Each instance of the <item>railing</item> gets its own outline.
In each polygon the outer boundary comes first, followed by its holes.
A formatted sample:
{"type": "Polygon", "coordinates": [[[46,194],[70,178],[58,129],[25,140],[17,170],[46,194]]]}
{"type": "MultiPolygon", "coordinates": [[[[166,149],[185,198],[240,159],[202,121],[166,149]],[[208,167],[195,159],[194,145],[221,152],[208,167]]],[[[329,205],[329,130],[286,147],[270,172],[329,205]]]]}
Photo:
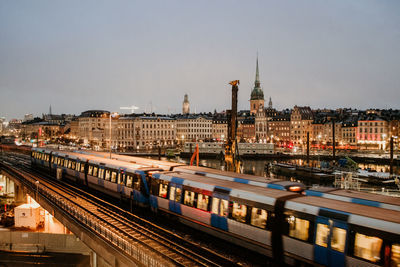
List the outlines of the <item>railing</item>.
{"type": "Polygon", "coordinates": [[[24,184],[31,189],[32,193],[37,192],[48,201],[70,215],[93,232],[96,233],[105,240],[112,244],[137,261],[147,266],[169,266],[174,264],[160,255],[154,254],[157,252],[152,248],[146,248],[146,244],[139,240],[135,240],[131,237],[127,237],[127,235],[110,228],[110,225],[106,226],[106,222],[102,219],[90,213],[86,210],[72,202],[68,200],[41,184],[37,184],[35,179],[26,176],[14,170],[13,172],[19,176],[22,176],[25,180],[24,184]],[[126,239],[131,239],[130,242],[126,239]]]}

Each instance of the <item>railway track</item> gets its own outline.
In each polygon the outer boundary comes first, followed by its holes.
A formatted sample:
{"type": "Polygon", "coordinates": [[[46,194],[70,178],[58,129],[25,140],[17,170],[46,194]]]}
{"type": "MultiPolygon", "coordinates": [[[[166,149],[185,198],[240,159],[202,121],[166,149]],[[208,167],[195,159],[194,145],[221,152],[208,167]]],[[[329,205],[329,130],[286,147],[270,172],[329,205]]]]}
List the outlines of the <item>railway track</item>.
{"type": "MultiPolygon", "coordinates": [[[[139,256],[131,247],[142,247],[142,249],[157,258],[160,258],[161,265],[190,266],[234,266],[238,264],[222,255],[208,249],[202,247],[152,223],[103,200],[67,183],[61,184],[45,175],[34,172],[30,169],[30,159],[12,154],[7,157],[1,159],[12,165],[16,174],[25,178],[30,183],[33,190],[37,189],[40,195],[54,201],[55,204],[60,204],[61,208],[69,207],[69,211],[76,215],[82,220],[84,225],[100,235],[130,256],[139,256]],[[39,185],[34,183],[39,179],[39,185]]],[[[155,261],[149,263],[156,266],[155,261]]]]}

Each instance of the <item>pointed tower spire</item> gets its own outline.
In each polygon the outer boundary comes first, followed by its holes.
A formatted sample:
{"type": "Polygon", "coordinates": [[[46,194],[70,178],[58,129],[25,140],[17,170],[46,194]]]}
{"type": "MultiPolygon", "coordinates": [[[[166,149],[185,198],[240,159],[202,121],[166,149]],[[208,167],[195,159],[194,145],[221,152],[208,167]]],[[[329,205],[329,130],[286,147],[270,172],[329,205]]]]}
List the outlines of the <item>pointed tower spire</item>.
{"type": "Polygon", "coordinates": [[[260,87],[259,70],[258,59],[258,53],[257,53],[256,68],[256,72],[255,83],[255,87],[258,88],[260,87]]]}

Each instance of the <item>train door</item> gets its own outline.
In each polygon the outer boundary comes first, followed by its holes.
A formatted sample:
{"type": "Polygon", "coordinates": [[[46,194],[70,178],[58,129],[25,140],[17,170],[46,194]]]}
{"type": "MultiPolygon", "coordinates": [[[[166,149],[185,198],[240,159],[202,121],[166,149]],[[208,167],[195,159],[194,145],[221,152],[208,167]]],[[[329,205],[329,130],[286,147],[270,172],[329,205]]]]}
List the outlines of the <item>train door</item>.
{"type": "Polygon", "coordinates": [[[314,259],[317,263],[322,264],[326,266],[345,266],[345,259],[347,239],[348,233],[348,226],[346,222],[341,221],[322,216],[318,216],[316,220],[315,240],[314,253],[314,259]]]}
{"type": "Polygon", "coordinates": [[[229,212],[229,194],[214,191],[213,193],[211,213],[211,225],[218,228],[228,231],[228,223],[227,219],[229,212]]]}
{"type": "Polygon", "coordinates": [[[119,170],[117,178],[117,192],[123,195],[125,194],[124,189],[125,188],[124,183],[125,178],[126,168],[119,168],[119,170]]]}
{"type": "Polygon", "coordinates": [[[182,189],[182,185],[171,182],[170,184],[169,201],[169,210],[178,214],[181,214],[181,207],[182,189]]]}

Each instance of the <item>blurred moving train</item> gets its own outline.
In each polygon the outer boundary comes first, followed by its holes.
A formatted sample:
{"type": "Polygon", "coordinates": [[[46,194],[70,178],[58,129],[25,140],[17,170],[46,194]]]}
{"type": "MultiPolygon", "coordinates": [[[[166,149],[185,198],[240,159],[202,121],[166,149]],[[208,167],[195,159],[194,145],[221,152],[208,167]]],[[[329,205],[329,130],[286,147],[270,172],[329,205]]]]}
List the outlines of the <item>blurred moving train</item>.
{"type": "Polygon", "coordinates": [[[155,164],[147,164],[143,161],[129,162],[103,158],[93,155],[43,149],[32,149],[32,166],[47,171],[59,179],[66,179],[89,186],[115,197],[128,200],[157,212],[163,212],[195,228],[248,248],[273,258],[278,265],[284,262],[293,265],[301,262],[313,265],[318,264],[328,266],[400,266],[400,211],[387,209],[315,196],[309,196],[284,190],[277,190],[229,180],[210,177],[211,174],[200,175],[196,173],[190,173],[155,164]]]}
{"type": "MultiPolygon", "coordinates": [[[[305,186],[301,183],[292,182],[259,176],[252,175],[240,174],[203,167],[189,166],[179,163],[157,160],[125,155],[116,154],[112,154],[112,159],[114,159],[127,162],[149,164],[155,167],[169,168],[171,170],[210,177],[217,179],[227,180],[252,185],[295,192],[304,192],[305,195],[334,199],[346,202],[350,202],[368,206],[378,207],[400,211],[400,198],[396,198],[388,196],[372,194],[363,192],[347,190],[329,187],[313,187],[305,191],[305,186]]],[[[110,154],[105,152],[85,151],[83,153],[108,158],[110,154]]]]}

